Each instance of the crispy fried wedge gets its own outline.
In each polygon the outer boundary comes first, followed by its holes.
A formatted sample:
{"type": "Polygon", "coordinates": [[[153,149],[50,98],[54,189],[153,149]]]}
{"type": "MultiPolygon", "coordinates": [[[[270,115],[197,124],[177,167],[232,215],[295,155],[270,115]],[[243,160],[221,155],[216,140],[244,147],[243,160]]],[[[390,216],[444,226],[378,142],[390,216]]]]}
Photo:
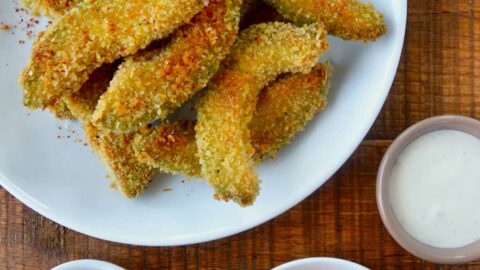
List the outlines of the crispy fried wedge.
{"type": "MultiPolygon", "coordinates": [[[[53,18],[58,17],[64,14],[65,12],[81,3],[96,1],[94,0],[23,0],[24,6],[32,10],[35,15],[44,15],[53,18]]],[[[242,17],[254,9],[258,2],[257,0],[244,0],[241,7],[240,12],[242,17]]]]}
{"type": "Polygon", "coordinates": [[[113,185],[124,195],[129,198],[137,197],[148,185],[151,181],[153,177],[159,170],[149,166],[147,164],[141,163],[136,159],[132,146],[132,142],[135,134],[135,132],[124,134],[117,134],[109,132],[101,132],[90,123],[86,123],[84,127],[86,132],[86,135],[94,150],[109,170],[113,185]]]}
{"type": "Polygon", "coordinates": [[[254,114],[252,120],[249,124],[252,145],[255,149],[255,155],[257,160],[261,159],[269,155],[274,156],[276,152],[286,145],[290,143],[297,133],[301,132],[316,113],[323,110],[327,104],[327,98],[331,73],[331,68],[329,64],[317,64],[311,72],[307,74],[295,74],[286,76],[280,79],[260,93],[254,114]]]}
{"type": "Polygon", "coordinates": [[[158,170],[145,164],[139,162],[135,157],[131,144],[134,137],[135,133],[121,134],[116,134],[109,132],[103,132],[99,130],[91,124],[90,119],[99,98],[106,90],[113,75],[116,69],[114,65],[106,65],[94,71],[89,79],[78,92],[65,96],[63,100],[67,105],[76,118],[78,118],[84,125],[86,136],[94,151],[100,158],[109,170],[113,185],[123,194],[127,197],[131,198],[136,196],[143,191],[158,170]]]}
{"type": "Polygon", "coordinates": [[[375,9],[371,3],[362,3],[357,0],[264,0],[269,4],[276,8],[285,18],[297,23],[304,24],[302,23],[322,22],[324,23],[328,33],[342,38],[348,40],[360,40],[365,41],[376,40],[386,32],[386,27],[383,15],[375,9]]]}
{"type": "MultiPolygon", "coordinates": [[[[331,71],[330,65],[325,64],[318,64],[309,74],[290,74],[276,81],[261,92],[252,121],[250,123],[251,143],[255,150],[254,160],[258,160],[269,155],[273,155],[282,147],[290,142],[297,133],[301,132],[314,115],[324,109],[327,103],[327,96],[331,71]]],[[[194,125],[193,121],[179,121],[172,123],[164,123],[150,129],[145,129],[135,136],[133,147],[139,161],[158,168],[164,172],[185,174],[190,177],[201,177],[201,170],[195,138],[194,125]]]]}
{"type": "Polygon", "coordinates": [[[204,88],[218,69],[221,62],[230,49],[238,32],[241,0],[210,0],[208,6],[193,18],[191,22],[175,32],[170,43],[167,47],[131,57],[121,65],[106,93],[101,98],[93,117],[93,122],[98,128],[113,131],[118,133],[131,131],[147,124],[157,119],[163,119],[180,106],[199,90],[204,88]]]}
{"type": "Polygon", "coordinates": [[[198,105],[198,121],[195,128],[201,167],[202,175],[215,190],[217,199],[232,200],[244,206],[252,204],[259,192],[259,180],[254,169],[254,162],[252,157],[254,150],[250,142],[250,136],[248,126],[253,116],[258,94],[263,88],[280,74],[288,72],[309,72],[316,62],[318,58],[328,47],[326,39],[326,33],[321,25],[307,25],[299,27],[284,23],[266,23],[252,26],[241,32],[234,45],[231,53],[225,62],[225,70],[218,73],[209,84],[207,93],[200,101],[198,105]]]}
{"type": "MultiPolygon", "coordinates": [[[[47,16],[51,18],[56,18],[70,9],[74,7],[78,4],[85,1],[91,1],[89,0],[23,0],[25,7],[31,10],[34,15],[43,15],[47,16]]],[[[61,120],[71,119],[75,118],[70,111],[67,106],[63,101],[57,101],[47,106],[48,110],[52,112],[55,116],[57,118],[61,120]]]]}
{"type": "Polygon", "coordinates": [[[39,36],[34,45],[31,60],[21,74],[20,83],[24,89],[24,105],[33,109],[46,106],[54,102],[63,96],[78,91],[93,71],[104,63],[109,63],[120,57],[131,55],[144,48],[154,40],[167,36],[174,30],[191,19],[204,5],[204,0],[149,0],[139,1],[117,0],[97,0],[92,3],[85,3],[70,10],[50,26],[43,35],[39,36]]]}

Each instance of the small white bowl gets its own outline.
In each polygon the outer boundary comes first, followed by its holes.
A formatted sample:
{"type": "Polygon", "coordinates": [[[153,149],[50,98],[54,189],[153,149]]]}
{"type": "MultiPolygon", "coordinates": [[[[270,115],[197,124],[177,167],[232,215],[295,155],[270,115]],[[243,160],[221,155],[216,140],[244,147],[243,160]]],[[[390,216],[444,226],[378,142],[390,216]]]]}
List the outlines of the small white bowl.
{"type": "Polygon", "coordinates": [[[57,266],[51,269],[52,270],[125,270],[125,269],[111,263],[103,261],[98,260],[86,259],[82,259],[84,260],[79,260],[67,262],[57,266]]]}
{"type": "Polygon", "coordinates": [[[340,270],[369,270],[369,269],[356,263],[345,260],[335,258],[325,257],[314,257],[310,258],[301,259],[289,262],[276,267],[271,270],[333,270],[331,269],[340,270]]]}
{"type": "Polygon", "coordinates": [[[417,138],[425,134],[438,130],[458,130],[474,136],[480,138],[480,121],[472,118],[456,115],[444,115],[433,117],[420,121],[407,129],[395,139],[386,152],[379,167],[376,186],[376,195],[378,208],[382,221],[392,237],[405,249],[414,255],[420,258],[431,262],[445,264],[457,264],[466,263],[480,258],[480,240],[465,246],[454,248],[443,248],[431,246],[420,241],[411,236],[400,224],[396,218],[390,203],[390,178],[393,167],[398,157],[405,147],[417,138]]]}

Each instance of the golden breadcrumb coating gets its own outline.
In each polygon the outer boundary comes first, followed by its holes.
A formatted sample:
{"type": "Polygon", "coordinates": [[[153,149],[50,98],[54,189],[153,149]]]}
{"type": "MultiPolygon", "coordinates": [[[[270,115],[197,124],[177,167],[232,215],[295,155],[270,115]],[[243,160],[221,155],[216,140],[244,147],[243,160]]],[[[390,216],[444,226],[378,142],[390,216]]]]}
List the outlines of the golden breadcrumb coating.
{"type": "Polygon", "coordinates": [[[117,68],[117,66],[113,64],[106,64],[97,69],[91,74],[89,79],[85,83],[80,90],[74,93],[64,96],[63,100],[74,115],[82,122],[90,121],[93,113],[100,97],[107,89],[112,78],[117,68]]]}
{"type": "Polygon", "coordinates": [[[48,27],[45,34],[39,36],[35,42],[30,61],[21,74],[20,83],[24,89],[24,105],[33,109],[46,106],[59,99],[64,95],[76,92],[88,78],[91,72],[105,63],[109,63],[123,56],[131,55],[144,48],[154,40],[167,36],[178,27],[187,22],[204,6],[204,0],[148,0],[140,1],[118,0],[97,0],[92,3],[84,3],[72,9],[48,27]]]}
{"type": "Polygon", "coordinates": [[[249,140],[250,136],[248,126],[254,112],[258,93],[263,88],[280,74],[288,72],[309,72],[317,61],[319,56],[329,47],[325,38],[326,34],[321,25],[307,25],[299,27],[284,23],[266,23],[252,26],[241,32],[225,62],[225,70],[218,73],[208,85],[206,94],[198,103],[198,121],[195,128],[201,167],[203,177],[214,187],[217,199],[232,200],[244,206],[252,204],[259,192],[259,180],[255,171],[252,157],[254,150],[249,140]]]}
{"type": "MultiPolygon", "coordinates": [[[[276,81],[261,92],[254,116],[250,123],[251,143],[255,150],[254,160],[259,160],[268,155],[273,155],[283,146],[289,143],[297,133],[301,132],[316,113],[324,109],[327,103],[327,96],[331,69],[329,65],[319,63],[309,74],[290,74],[276,81]]],[[[201,170],[195,138],[194,125],[192,121],[183,121],[164,123],[150,129],[146,129],[135,137],[133,147],[139,161],[158,168],[164,172],[185,174],[190,177],[201,177],[201,170]]]]}
{"type": "Polygon", "coordinates": [[[106,93],[101,97],[93,117],[93,123],[99,128],[118,132],[126,132],[143,126],[157,119],[163,119],[187,100],[199,90],[204,88],[218,69],[221,61],[229,51],[238,32],[240,0],[210,0],[208,6],[193,18],[191,22],[173,33],[172,42],[167,47],[148,52],[128,58],[120,67],[106,93]]]}
{"type": "Polygon", "coordinates": [[[135,132],[124,134],[115,134],[111,132],[104,132],[100,131],[91,124],[87,122],[84,126],[87,138],[90,142],[94,150],[109,170],[112,177],[112,182],[117,189],[124,195],[129,198],[137,197],[148,185],[158,170],[138,161],[135,156],[132,146],[133,139],[135,135],[135,132]]]}
{"type": "Polygon", "coordinates": [[[314,65],[321,54],[328,49],[328,43],[326,40],[326,34],[322,24],[311,24],[298,27],[288,23],[272,22],[253,25],[242,31],[236,41],[229,55],[224,62],[226,69],[255,76],[257,80],[270,82],[282,73],[293,72],[308,73],[314,65]]]}
{"type": "Polygon", "coordinates": [[[81,3],[88,2],[92,2],[96,0],[23,0],[23,4],[24,4],[26,8],[30,9],[34,15],[44,15],[51,18],[55,18],[59,17],[67,11],[81,3]]]}
{"type": "Polygon", "coordinates": [[[73,119],[75,118],[70,111],[67,106],[62,100],[59,100],[47,106],[48,110],[54,114],[56,118],[61,119],[59,120],[73,119]]]}
{"type": "Polygon", "coordinates": [[[110,171],[111,179],[114,186],[123,194],[129,198],[135,197],[144,190],[158,170],[145,164],[138,162],[135,156],[131,145],[135,132],[124,134],[117,134],[101,131],[91,124],[90,119],[99,98],[106,90],[115,70],[115,65],[108,64],[94,71],[89,79],[79,91],[73,94],[67,95],[63,99],[70,109],[73,114],[83,123],[87,139],[90,143],[94,151],[110,171]]]}
{"type": "MultiPolygon", "coordinates": [[[[53,18],[58,17],[70,9],[76,6],[81,3],[89,1],[91,2],[96,0],[23,0],[25,7],[31,9],[34,14],[37,15],[41,14],[53,18]]],[[[251,11],[257,6],[258,0],[244,0],[241,7],[240,11],[241,17],[242,17],[251,11]]]]}
{"type": "Polygon", "coordinates": [[[348,40],[360,40],[365,41],[376,40],[386,32],[386,27],[383,15],[375,9],[371,3],[362,3],[357,0],[264,0],[269,4],[276,8],[285,18],[297,23],[305,23],[322,22],[324,23],[328,33],[342,38],[348,40]]]}
{"type": "Polygon", "coordinates": [[[302,131],[315,114],[325,108],[327,104],[327,98],[331,73],[331,67],[327,64],[317,64],[311,72],[307,74],[297,74],[283,77],[260,93],[254,114],[252,120],[249,124],[252,145],[255,149],[255,154],[258,160],[268,155],[274,156],[277,151],[287,144],[289,144],[296,134],[302,131]]]}
{"type": "Polygon", "coordinates": [[[195,121],[180,120],[179,121],[162,123],[154,127],[146,129],[136,135],[133,144],[133,148],[139,161],[153,167],[159,168],[160,171],[168,173],[181,174],[191,177],[198,177],[201,175],[194,129],[195,121]]]}
{"type": "MultiPolygon", "coordinates": [[[[67,11],[82,2],[91,1],[95,0],[22,0],[25,7],[31,10],[34,15],[43,15],[53,19],[55,19],[59,17],[67,11]]],[[[47,106],[48,110],[52,112],[58,119],[62,120],[75,118],[70,111],[67,106],[63,101],[57,101],[47,106]]]]}

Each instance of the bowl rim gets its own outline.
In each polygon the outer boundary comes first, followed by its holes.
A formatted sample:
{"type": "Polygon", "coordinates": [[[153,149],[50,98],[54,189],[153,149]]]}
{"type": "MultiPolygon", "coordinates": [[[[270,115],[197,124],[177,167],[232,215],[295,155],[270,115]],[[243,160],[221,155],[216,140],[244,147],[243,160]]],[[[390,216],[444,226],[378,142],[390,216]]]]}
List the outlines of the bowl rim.
{"type": "Polygon", "coordinates": [[[94,259],[80,259],[78,260],[68,261],[56,266],[50,270],[74,270],[83,269],[87,270],[88,269],[111,270],[125,270],[125,269],[115,264],[106,261],[94,259]]]}
{"type": "Polygon", "coordinates": [[[381,219],[390,234],[400,246],[419,258],[432,262],[446,264],[457,264],[466,263],[480,258],[480,239],[468,245],[454,248],[443,248],[431,246],[420,241],[412,237],[399,223],[394,214],[389,202],[389,192],[390,176],[393,166],[399,155],[407,145],[421,136],[434,131],[441,130],[458,130],[480,138],[480,121],[469,117],[457,115],[442,115],[428,118],[417,123],[408,128],[397,137],[389,147],[383,157],[378,170],[376,186],[376,196],[377,204],[381,219]]]}
{"type": "Polygon", "coordinates": [[[368,268],[355,262],[339,258],[329,257],[309,257],[290,261],[285,263],[277,266],[271,270],[292,270],[298,267],[310,266],[328,263],[332,263],[338,266],[342,266],[351,268],[353,270],[369,270],[368,268]]]}

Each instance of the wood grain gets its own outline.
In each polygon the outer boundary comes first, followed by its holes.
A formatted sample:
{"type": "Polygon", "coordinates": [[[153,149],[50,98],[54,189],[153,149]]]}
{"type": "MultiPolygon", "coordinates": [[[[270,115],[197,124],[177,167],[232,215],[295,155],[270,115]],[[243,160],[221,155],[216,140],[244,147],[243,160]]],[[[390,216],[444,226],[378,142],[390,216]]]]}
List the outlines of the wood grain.
{"type": "Polygon", "coordinates": [[[4,190],[0,190],[0,269],[48,269],[60,263],[73,259],[92,258],[110,261],[129,269],[268,269],[290,260],[312,256],[333,256],[355,261],[374,269],[480,269],[480,261],[460,266],[443,266],[425,262],[411,255],[396,244],[385,229],[378,215],[375,199],[375,180],[377,168],[383,153],[394,138],[407,127],[422,119],[438,114],[460,114],[480,118],[480,1],[454,0],[410,0],[409,4],[407,33],[404,50],[393,87],[385,106],[365,140],[349,160],[327,184],[297,206],[273,220],[251,230],[222,240],[184,247],[148,248],[116,244],[88,237],[62,227],[42,217],[23,205],[4,190]]]}

